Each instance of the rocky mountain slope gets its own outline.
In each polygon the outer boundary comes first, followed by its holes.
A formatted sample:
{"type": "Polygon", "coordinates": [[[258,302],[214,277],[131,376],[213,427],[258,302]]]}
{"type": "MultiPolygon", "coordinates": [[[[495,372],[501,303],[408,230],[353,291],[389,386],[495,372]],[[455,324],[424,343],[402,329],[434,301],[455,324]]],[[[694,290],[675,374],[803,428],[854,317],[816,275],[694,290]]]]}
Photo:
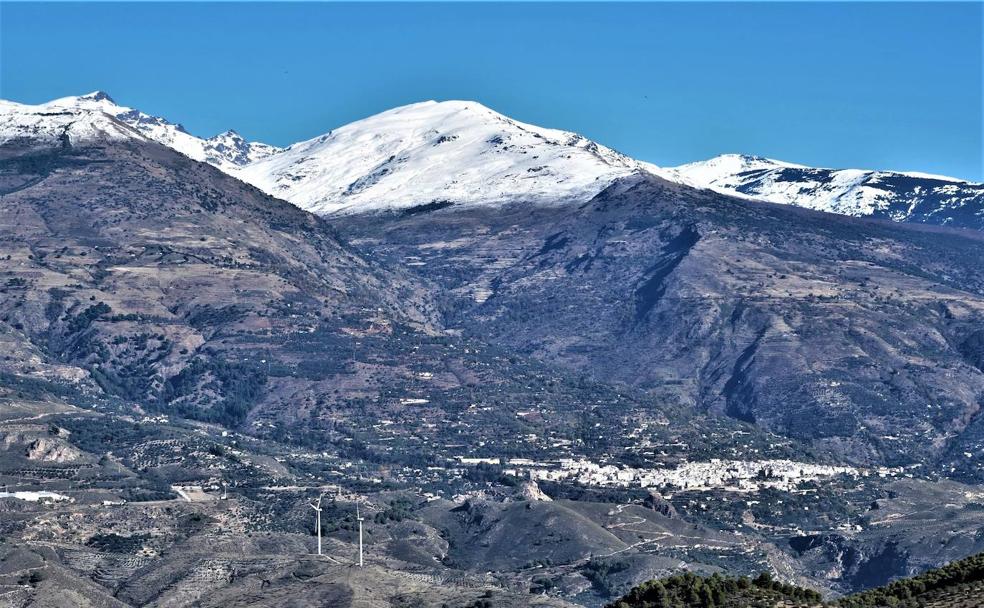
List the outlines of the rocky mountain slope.
{"type": "MultiPolygon", "coordinates": [[[[432,286],[404,269],[382,267],[339,239],[327,222],[163,146],[106,113],[17,107],[5,113],[0,146],[0,258],[4,259],[0,284],[0,482],[3,486],[54,491],[56,505],[0,497],[0,596],[22,605],[269,605],[291,595],[344,606],[366,598],[376,601],[493,605],[567,605],[558,598],[527,598],[529,555],[558,560],[573,592],[587,588],[579,570],[597,551],[634,549],[639,533],[606,531],[613,518],[606,505],[551,503],[543,509],[490,506],[485,531],[474,528],[482,509],[464,515],[447,499],[460,492],[496,495],[484,472],[464,469],[457,456],[539,457],[633,458],[640,437],[674,446],[709,444],[660,456],[671,463],[683,458],[740,457],[746,452],[807,459],[814,456],[743,423],[701,417],[640,392],[568,373],[445,329],[432,286]],[[369,559],[394,574],[381,577],[351,568],[352,539],[348,512],[332,506],[333,560],[306,559],[312,551],[308,496],[329,482],[379,494],[371,510],[369,559]],[[506,543],[502,530],[560,519],[585,531],[583,536],[564,531],[543,548],[506,543]],[[509,571],[493,578],[471,557],[487,539],[498,545],[482,552],[509,571]],[[213,494],[220,480],[233,487],[228,503],[213,494]],[[409,507],[383,491],[410,490],[409,507]]],[[[670,544],[681,563],[702,563],[719,558],[691,541],[670,544]]],[[[663,541],[663,528],[696,536],[694,525],[676,521],[655,525],[654,541],[663,541]]],[[[729,536],[700,529],[718,553],[736,544],[729,536]]],[[[735,559],[758,567],[764,558],[742,552],[735,559]]]]}
{"type": "Polygon", "coordinates": [[[501,346],[613,382],[674,394],[699,411],[718,412],[812,444],[855,462],[925,466],[979,477],[984,435],[980,413],[984,388],[980,343],[984,325],[984,243],[978,233],[900,226],[733,198],[644,176],[619,181],[586,204],[558,207],[447,208],[423,214],[397,213],[336,219],[336,224],[349,241],[385,264],[402,265],[443,288],[447,323],[501,346]]]}
{"type": "Polygon", "coordinates": [[[293,338],[319,329],[341,333],[344,326],[369,322],[402,324],[428,333],[434,314],[426,293],[400,275],[374,266],[339,242],[326,222],[157,143],[104,112],[21,106],[3,114],[0,124],[0,191],[3,208],[0,254],[4,260],[0,298],[0,333],[9,345],[3,371],[31,379],[67,381],[77,389],[151,406],[169,404],[187,414],[240,423],[258,398],[266,352],[271,356],[293,338]]]}
{"type": "MultiPolygon", "coordinates": [[[[852,463],[922,466],[963,477],[980,470],[982,370],[980,240],[974,236],[894,227],[725,197],[638,174],[617,180],[587,203],[559,205],[445,203],[378,214],[338,216],[334,223],[363,254],[333,239],[329,225],[164,147],[108,113],[58,103],[48,106],[6,105],[0,119],[9,264],[3,318],[15,357],[10,370],[82,380],[110,395],[237,424],[326,416],[325,407],[386,388],[392,400],[429,400],[431,389],[404,396],[406,366],[425,363],[421,340],[443,361],[449,346],[430,339],[449,327],[481,342],[603,381],[624,383],[687,410],[727,416],[802,441],[852,463]],[[357,343],[370,353],[387,353],[396,365],[358,360],[357,343]],[[352,364],[359,370],[350,389],[332,392],[330,379],[351,378],[352,364]]],[[[527,391],[514,383],[518,362],[493,365],[485,379],[527,391]]],[[[460,370],[444,390],[464,400],[460,370]]],[[[469,107],[452,111],[457,116],[488,111],[469,107]]]]}
{"type": "Polygon", "coordinates": [[[719,192],[857,217],[874,217],[896,221],[984,229],[984,185],[946,177],[916,173],[846,169],[842,170],[814,168],[759,157],[729,154],[668,169],[667,174],[670,178],[696,187],[709,188],[719,192]]]}
{"type": "MultiPolygon", "coordinates": [[[[327,221],[271,197],[211,167],[170,150],[105,113],[19,106],[3,115],[0,144],[0,184],[4,211],[0,255],[6,262],[0,278],[0,337],[8,354],[0,363],[2,397],[22,396],[186,416],[279,435],[295,433],[336,442],[354,457],[388,460],[402,464],[458,455],[466,438],[479,452],[498,457],[540,454],[608,454],[618,437],[619,452],[631,446],[626,434],[641,419],[675,421],[651,431],[668,441],[682,441],[700,431],[724,438],[736,427],[732,421],[701,421],[674,402],[592,381],[447,329],[436,286],[401,266],[383,267],[339,240],[327,221]],[[585,433],[585,424],[600,418],[610,434],[585,433]],[[601,409],[620,412],[618,416],[601,416],[601,409]]],[[[802,452],[763,433],[748,439],[748,445],[776,445],[773,457],[803,456],[802,452]]],[[[736,457],[734,441],[711,445],[703,456],[736,457]]]]}

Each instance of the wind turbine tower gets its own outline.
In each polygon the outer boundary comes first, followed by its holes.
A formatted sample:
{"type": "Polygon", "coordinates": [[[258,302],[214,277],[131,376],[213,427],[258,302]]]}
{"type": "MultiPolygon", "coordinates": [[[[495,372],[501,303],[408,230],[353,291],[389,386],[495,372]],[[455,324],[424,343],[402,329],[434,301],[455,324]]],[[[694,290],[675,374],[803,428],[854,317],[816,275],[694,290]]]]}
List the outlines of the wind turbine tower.
{"type": "Polygon", "coordinates": [[[362,568],[363,566],[363,517],[361,516],[358,503],[357,504],[357,516],[359,536],[359,567],[362,568]]]}
{"type": "Polygon", "coordinates": [[[316,511],[317,550],[317,554],[322,556],[322,536],[321,517],[322,507],[321,505],[324,494],[323,492],[318,498],[316,502],[309,505],[316,511]]]}

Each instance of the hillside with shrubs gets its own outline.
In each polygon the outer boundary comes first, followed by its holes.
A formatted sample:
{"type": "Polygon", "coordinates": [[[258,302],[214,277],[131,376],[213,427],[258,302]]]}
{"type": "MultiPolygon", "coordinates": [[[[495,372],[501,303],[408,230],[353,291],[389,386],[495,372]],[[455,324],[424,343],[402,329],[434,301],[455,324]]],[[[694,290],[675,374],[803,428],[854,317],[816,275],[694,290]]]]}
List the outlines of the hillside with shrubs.
{"type": "Polygon", "coordinates": [[[608,605],[607,608],[880,608],[984,608],[984,552],[913,577],[897,580],[885,586],[827,601],[816,591],[782,583],[773,579],[767,572],[755,578],[722,576],[718,574],[703,576],[687,573],[644,583],[634,588],[620,599],[608,605]]]}

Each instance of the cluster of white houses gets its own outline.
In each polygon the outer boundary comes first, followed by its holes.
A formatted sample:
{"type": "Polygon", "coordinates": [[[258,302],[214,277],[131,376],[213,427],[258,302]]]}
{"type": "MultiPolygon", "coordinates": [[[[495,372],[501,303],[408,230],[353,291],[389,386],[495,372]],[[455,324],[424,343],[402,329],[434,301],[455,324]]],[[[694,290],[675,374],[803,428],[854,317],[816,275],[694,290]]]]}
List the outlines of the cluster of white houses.
{"type": "Polygon", "coordinates": [[[561,459],[557,461],[541,462],[525,459],[511,459],[504,462],[493,458],[460,458],[459,463],[467,465],[490,464],[504,464],[504,473],[535,480],[568,481],[590,486],[671,488],[681,490],[702,490],[721,489],[742,492],[753,492],[765,488],[793,491],[801,482],[842,475],[856,477],[873,474],[887,476],[895,471],[886,468],[866,470],[853,467],[815,464],[779,459],[745,461],[713,459],[701,462],[687,462],[672,468],[636,468],[596,463],[583,459],[561,459]]]}

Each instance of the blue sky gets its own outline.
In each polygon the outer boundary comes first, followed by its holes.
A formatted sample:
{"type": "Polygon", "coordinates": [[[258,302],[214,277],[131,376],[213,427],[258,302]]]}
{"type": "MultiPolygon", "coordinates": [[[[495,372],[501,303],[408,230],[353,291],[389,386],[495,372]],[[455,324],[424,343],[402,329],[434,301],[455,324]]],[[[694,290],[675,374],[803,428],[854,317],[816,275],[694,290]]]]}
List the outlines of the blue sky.
{"type": "Polygon", "coordinates": [[[206,136],[233,127],[247,137],[281,145],[315,136],[345,123],[394,106],[427,99],[474,99],[519,120],[576,131],[633,156],[667,166],[730,152],[757,154],[811,165],[927,171],[982,181],[982,3],[681,3],[573,4],[479,3],[291,4],[7,3],[0,5],[0,97],[31,103],[102,88],[119,102],[184,124],[190,132],[206,136]]]}

